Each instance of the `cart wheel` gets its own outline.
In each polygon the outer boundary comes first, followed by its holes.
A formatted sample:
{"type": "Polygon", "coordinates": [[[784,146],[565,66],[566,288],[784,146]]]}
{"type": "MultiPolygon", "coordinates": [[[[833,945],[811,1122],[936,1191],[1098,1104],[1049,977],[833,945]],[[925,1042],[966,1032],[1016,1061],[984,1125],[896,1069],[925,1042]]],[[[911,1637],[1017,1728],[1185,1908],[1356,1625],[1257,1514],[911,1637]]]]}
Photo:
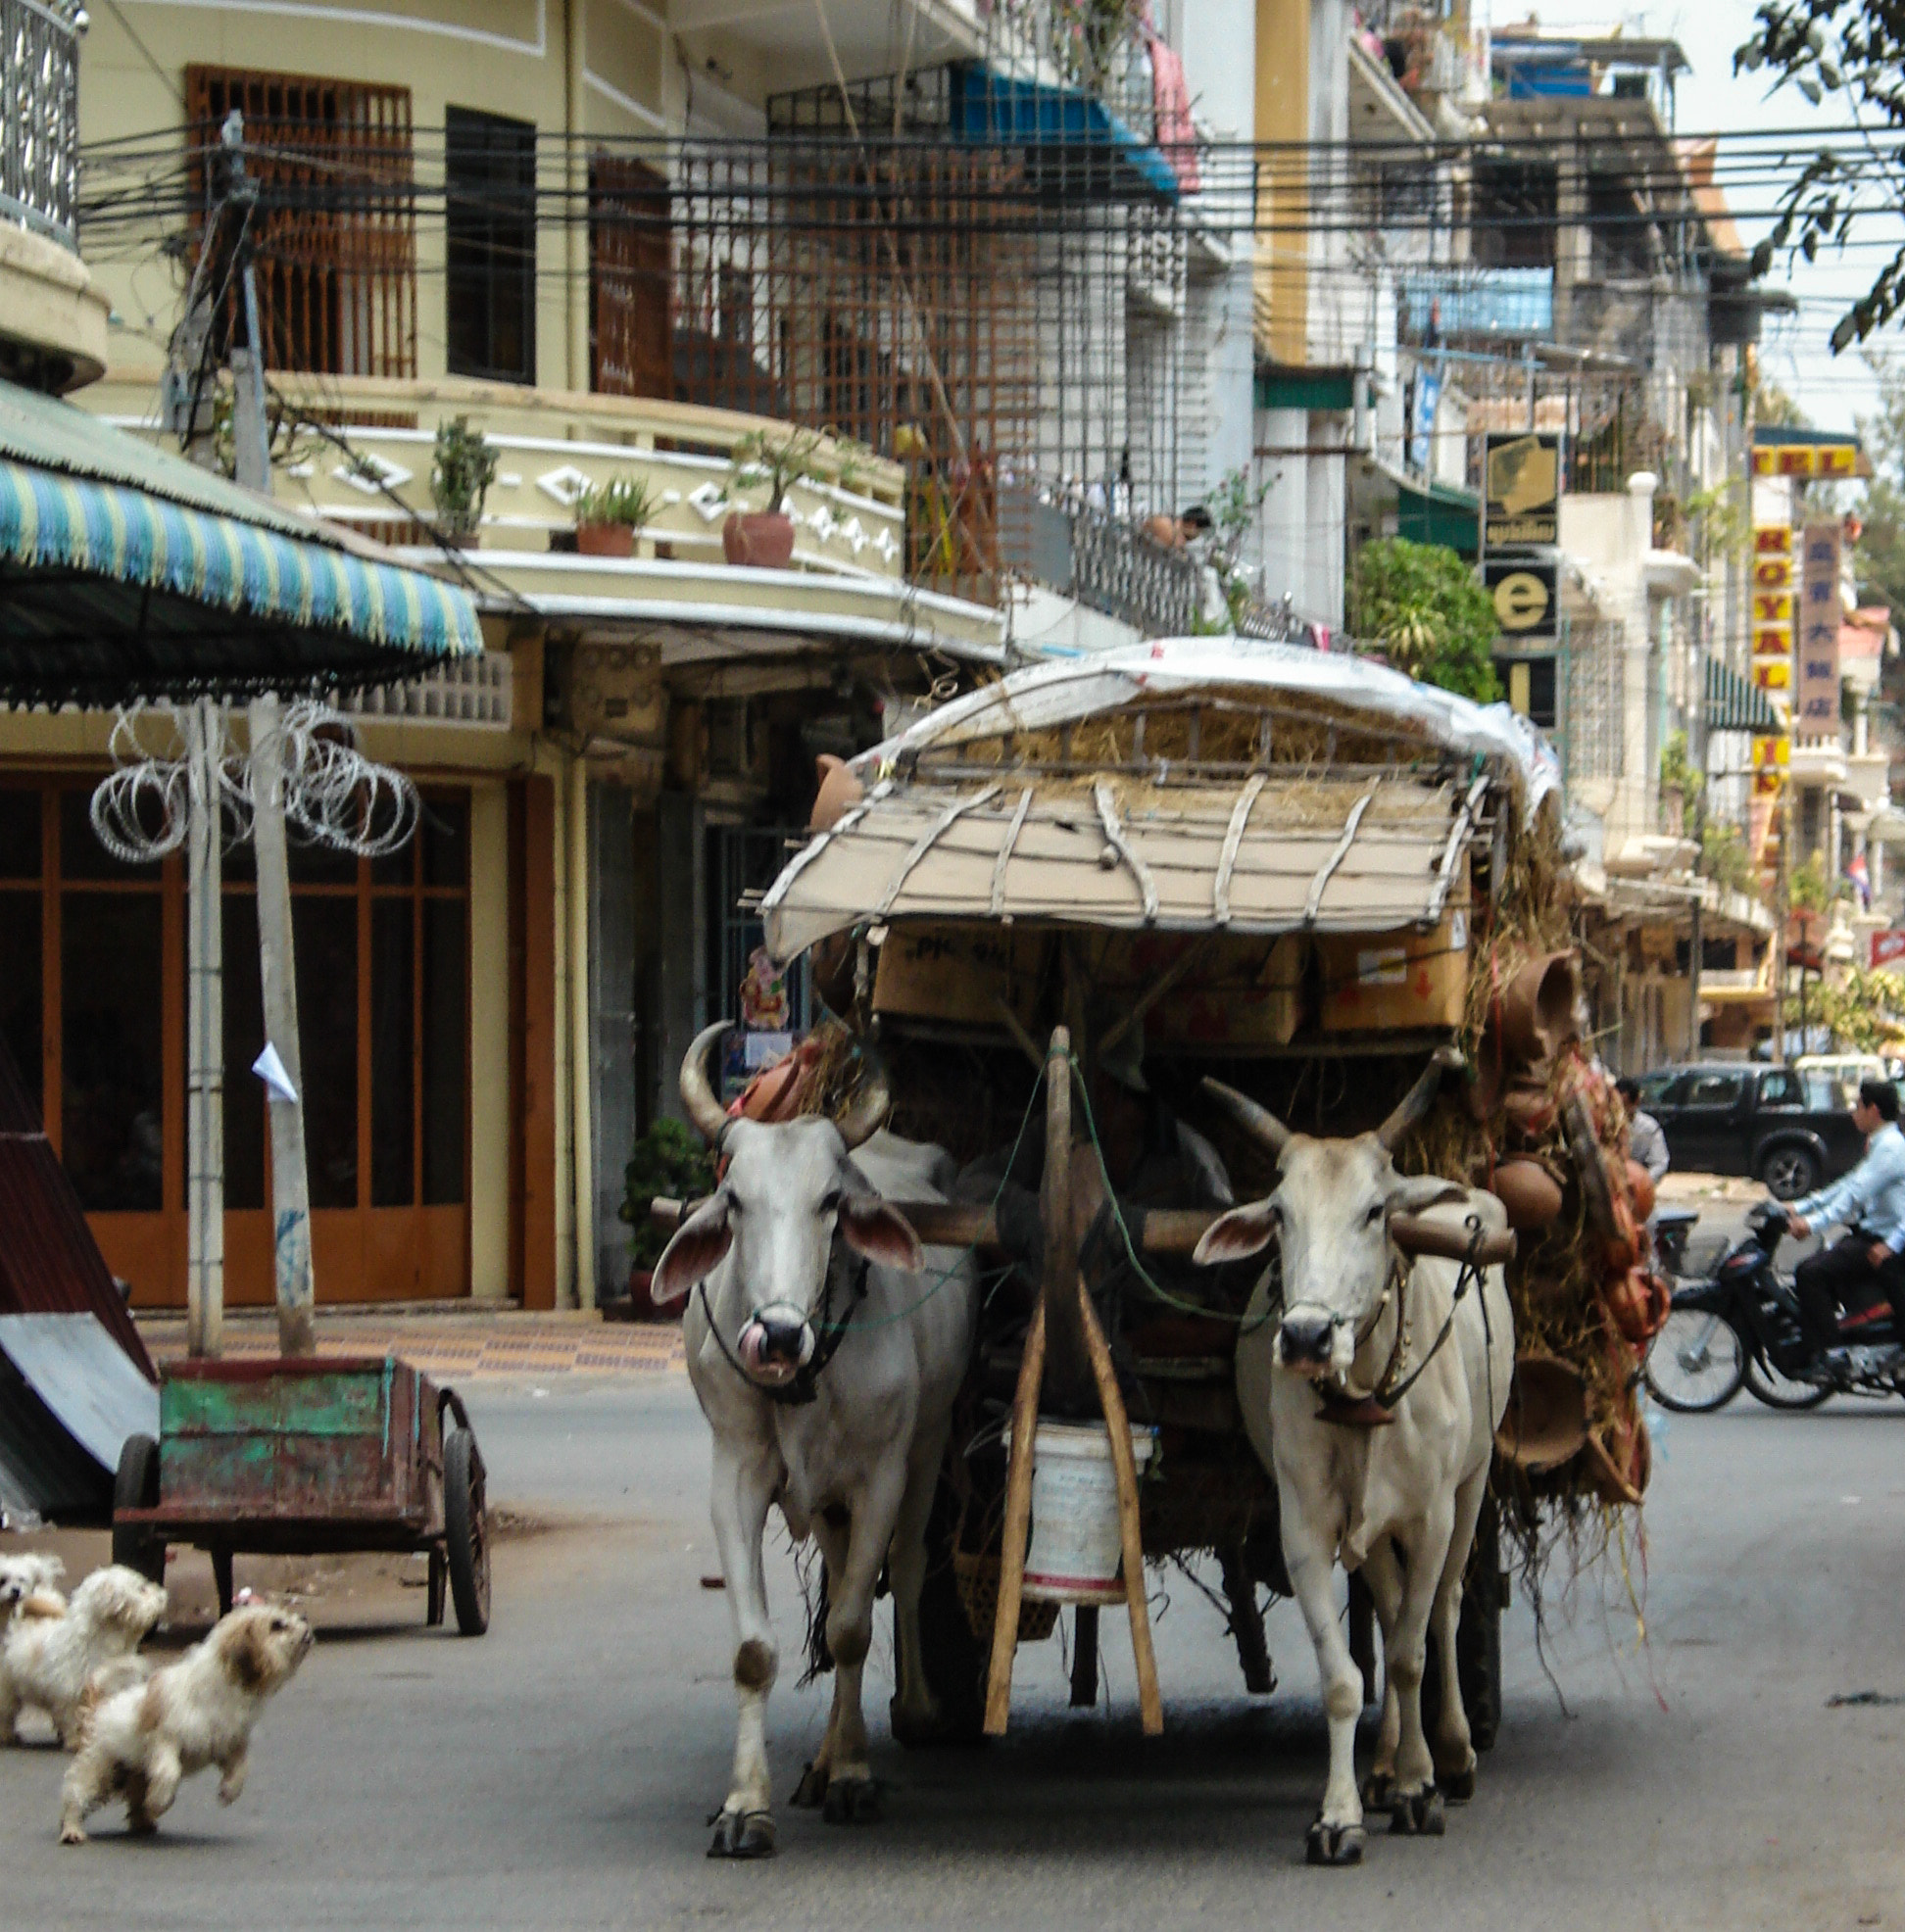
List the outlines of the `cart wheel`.
{"type": "Polygon", "coordinates": [[[471,1430],[458,1424],[443,1430],[443,1447],[447,1568],[459,1632],[464,1636],[482,1635],[488,1627],[491,1602],[491,1583],[483,1473],[471,1430]]]}
{"type": "MultiPolygon", "coordinates": [[[[128,1435],[122,1448],[115,1481],[114,1504],[116,1518],[120,1511],[155,1508],[159,1501],[159,1445],[154,1438],[141,1434],[128,1435]]],[[[129,1569],[153,1582],[165,1583],[166,1543],[149,1530],[135,1525],[120,1525],[116,1520],[112,1534],[112,1562],[129,1569]]]]}
{"type": "Polygon", "coordinates": [[[428,1569],[426,1620],[429,1627],[439,1627],[444,1620],[447,1578],[447,1559],[442,1545],[433,1545],[428,1552],[428,1569]]]}

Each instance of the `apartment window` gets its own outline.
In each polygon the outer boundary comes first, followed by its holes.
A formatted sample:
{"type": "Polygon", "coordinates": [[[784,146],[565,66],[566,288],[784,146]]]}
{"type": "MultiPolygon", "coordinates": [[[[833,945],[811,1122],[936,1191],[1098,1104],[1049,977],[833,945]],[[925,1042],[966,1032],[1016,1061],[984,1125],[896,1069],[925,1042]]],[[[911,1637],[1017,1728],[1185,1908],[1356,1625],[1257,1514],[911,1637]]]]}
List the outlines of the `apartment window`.
{"type": "Polygon", "coordinates": [[[446,335],[448,368],[453,373],[525,383],[535,380],[536,129],[529,123],[451,106],[446,113],[446,209],[447,230],[446,335]]]}
{"type": "Polygon", "coordinates": [[[1553,164],[1497,162],[1477,166],[1475,181],[1472,225],[1472,247],[1475,263],[1488,266],[1552,266],[1555,260],[1555,227],[1558,212],[1558,173],[1553,164]]]}
{"type": "MultiPolygon", "coordinates": [[[[262,184],[261,204],[251,227],[266,362],[274,368],[333,374],[410,377],[416,371],[415,248],[411,100],[410,89],[328,78],[193,65],[186,69],[186,100],[194,158],[191,171],[194,196],[207,208],[225,185],[215,157],[220,129],[231,110],[243,114],[248,170],[262,184]]],[[[233,290],[220,322],[229,327],[239,298],[233,290]]]]}
{"type": "Polygon", "coordinates": [[[599,156],[591,162],[590,212],[591,381],[597,392],[672,400],[675,394],[673,324],[673,251],[669,185],[661,175],[637,161],[599,156]]]}

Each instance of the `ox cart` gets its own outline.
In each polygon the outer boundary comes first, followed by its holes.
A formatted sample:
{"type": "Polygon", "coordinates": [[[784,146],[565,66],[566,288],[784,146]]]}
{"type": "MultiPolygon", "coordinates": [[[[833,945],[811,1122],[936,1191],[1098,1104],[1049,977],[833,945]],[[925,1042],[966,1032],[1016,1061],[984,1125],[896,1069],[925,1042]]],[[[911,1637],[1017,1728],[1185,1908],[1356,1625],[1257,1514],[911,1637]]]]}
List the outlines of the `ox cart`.
{"type": "MultiPolygon", "coordinates": [[[[893,1131],[945,1146],[964,1168],[954,1201],[899,1203],[925,1242],[975,1250],[991,1269],[979,1332],[933,1518],[921,1630],[927,1671],[951,1732],[1004,1732],[1016,1645],[1050,1635],[1061,1606],[1074,1612],[1072,1703],[1096,1701],[1099,1607],[1127,1606],[1146,1730],[1163,1724],[1146,1598],[1146,1563],[1213,1556],[1246,1686],[1272,1689],[1258,1592],[1287,1593],[1276,1489],[1243,1427],[1233,1363],[1259,1267],[1193,1268],[1190,1255],[1224,1204],[1267,1192],[1275,1166],[1202,1087],[1213,1071],[1305,1132],[1349,1135],[1392,1119],[1434,1054],[1468,1068],[1425,1118],[1412,1100],[1397,1166],[1491,1186],[1500,1179],[1512,1225],[1533,1232],[1511,1277],[1518,1326],[1536,1337],[1467,1570],[1457,1656],[1476,1744],[1487,1746],[1498,1721],[1503,1506],[1525,1539],[1542,1508],[1637,1502],[1646,1454],[1607,1281],[1645,1272],[1618,1105],[1575,1037],[1579,994],[1560,886],[1552,758],[1521,722],[1352,659],[1195,640],[1032,669],[944,707],[824,781],[810,838],[759,902],[770,953],[808,959],[816,992],[846,1023],[848,1046],[772,1099],[799,1112],[837,1106],[873,1043],[895,1096],[893,1131]],[[1044,1423],[1103,1423],[1115,1473],[1119,1561],[1112,1577],[1025,1580],[1036,1432],[1044,1423]]],[[[1397,1224],[1412,1251],[1490,1263],[1513,1255],[1516,1239],[1422,1222],[1397,1224]]],[[[1374,1693],[1370,1600],[1351,1581],[1352,1649],[1374,1693]]]]}

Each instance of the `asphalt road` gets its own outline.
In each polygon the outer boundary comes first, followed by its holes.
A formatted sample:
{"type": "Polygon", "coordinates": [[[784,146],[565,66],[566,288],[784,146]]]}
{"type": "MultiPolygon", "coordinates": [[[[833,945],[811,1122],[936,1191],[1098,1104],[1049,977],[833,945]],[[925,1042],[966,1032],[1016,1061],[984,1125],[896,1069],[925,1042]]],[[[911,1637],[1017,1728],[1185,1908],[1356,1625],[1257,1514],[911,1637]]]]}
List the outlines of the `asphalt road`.
{"type": "MultiPolygon", "coordinates": [[[[1839,1402],[1812,1417],[1780,1417],[1741,1402],[1716,1418],[1663,1418],[1645,1533],[1570,1581],[1565,1558],[1552,1569],[1542,1643],[1525,1596],[1506,1619],[1506,1720],[1472,1805],[1453,1811],[1442,1841],[1373,1839],[1361,1870],[1324,1873],[1301,1864],[1301,1835],[1320,1794],[1324,1744],[1312,1656],[1288,1605],[1269,1619],[1280,1691],[1247,1699],[1216,1611],[1175,1575],[1157,1627],[1168,1734],[1147,1743],[1137,1729],[1128,1643],[1105,1617],[1108,1709],[1071,1714],[1058,1642],[1022,1649],[1012,1738],[986,1751],[904,1754],[886,1740],[886,1621],[868,1683],[876,1769],[890,1787],[885,1823],[846,1829],[783,1809],[779,1859],[748,1866],[707,1862],[705,1817],[724,1793],[733,1729],[724,1603],[699,1579],[715,1567],[704,1513],[706,1434],[683,1378],[472,1387],[474,1418],[512,1531],[499,1550],[494,1626],[480,1642],[425,1631],[419,1592],[388,1563],[306,1577],[322,1640],[260,1729],[243,1802],[224,1811],[206,1777],[190,1783],[156,1842],[127,1841],[111,1815],[87,1850],[55,1845],[60,1758],[50,1747],[0,1753],[0,1891],[8,1926],[648,1926],[1162,1928],[1328,1922],[1364,1928],[1853,1927],[1905,1921],[1905,1852],[1897,1828],[1904,1693],[1905,1411],[1839,1402]]],[[[794,1690],[787,1670],[769,1721],[778,1793],[789,1791],[821,1731],[827,1688],[794,1690]]],[[[786,1657],[797,1650],[799,1604],[784,1551],[770,1565],[786,1657]]],[[[210,1582],[200,1558],[173,1566],[177,1618],[203,1617],[210,1582]]]]}

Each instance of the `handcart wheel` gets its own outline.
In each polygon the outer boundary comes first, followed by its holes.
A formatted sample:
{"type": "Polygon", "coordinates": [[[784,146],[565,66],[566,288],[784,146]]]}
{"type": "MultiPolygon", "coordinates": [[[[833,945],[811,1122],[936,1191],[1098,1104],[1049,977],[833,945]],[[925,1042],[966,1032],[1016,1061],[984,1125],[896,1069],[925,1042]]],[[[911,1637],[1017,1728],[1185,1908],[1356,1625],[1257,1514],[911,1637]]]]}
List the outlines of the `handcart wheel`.
{"type": "MultiPolygon", "coordinates": [[[[116,1474],[114,1500],[115,1517],[122,1511],[155,1508],[159,1501],[159,1445],[153,1437],[134,1433],[123,1441],[116,1474]]],[[[165,1580],[166,1544],[148,1529],[134,1524],[121,1525],[116,1519],[112,1534],[112,1561],[162,1586],[165,1580]]]]}
{"type": "Polygon", "coordinates": [[[446,1548],[447,1567],[459,1632],[464,1636],[482,1635],[488,1627],[491,1603],[491,1582],[483,1472],[471,1429],[460,1424],[445,1427],[443,1438],[446,1548]]]}

